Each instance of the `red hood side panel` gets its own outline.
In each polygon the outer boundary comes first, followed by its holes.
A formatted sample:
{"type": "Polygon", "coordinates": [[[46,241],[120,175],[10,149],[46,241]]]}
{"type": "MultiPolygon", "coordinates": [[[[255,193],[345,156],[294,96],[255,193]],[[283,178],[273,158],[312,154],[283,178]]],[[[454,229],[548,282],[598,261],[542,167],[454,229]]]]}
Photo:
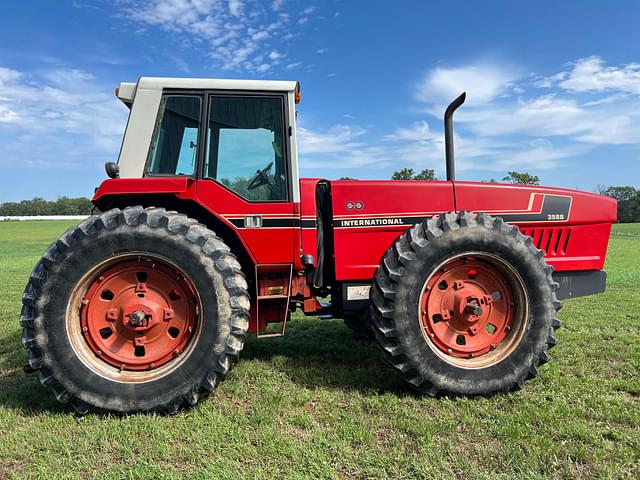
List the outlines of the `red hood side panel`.
{"type": "Polygon", "coordinates": [[[409,227],[427,217],[454,209],[453,186],[451,182],[422,181],[349,181],[331,181],[335,256],[335,268],[337,280],[359,280],[371,278],[385,252],[399,235],[409,227]]]}
{"type": "Polygon", "coordinates": [[[546,225],[551,221],[573,225],[603,223],[615,223],[617,215],[617,204],[612,198],[595,194],[566,189],[534,186],[497,184],[498,183],[455,182],[456,210],[482,211],[491,215],[520,213],[512,223],[520,224],[532,224],[536,223],[546,225]],[[567,207],[567,214],[564,218],[548,217],[548,215],[561,215],[565,213],[567,207]],[[536,213],[545,213],[545,216],[533,215],[536,213]],[[540,210],[546,206],[546,212],[540,210]]]}
{"type": "Polygon", "coordinates": [[[617,205],[615,200],[605,196],[565,189],[534,186],[510,185],[491,183],[455,182],[456,210],[482,212],[501,217],[508,222],[518,225],[523,233],[532,237],[535,245],[545,251],[546,261],[558,271],[603,269],[611,225],[617,218],[617,205]]]}

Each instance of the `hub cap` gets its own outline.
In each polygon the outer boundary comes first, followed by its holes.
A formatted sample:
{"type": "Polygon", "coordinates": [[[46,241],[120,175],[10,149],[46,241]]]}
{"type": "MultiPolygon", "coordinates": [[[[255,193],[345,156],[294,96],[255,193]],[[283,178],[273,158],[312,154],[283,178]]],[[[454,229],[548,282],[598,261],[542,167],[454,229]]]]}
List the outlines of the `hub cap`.
{"type": "Polygon", "coordinates": [[[191,282],[174,266],[158,258],[139,256],[134,258],[126,257],[119,261],[113,261],[99,269],[92,277],[78,286],[76,298],[80,298],[79,320],[81,334],[88,349],[94,356],[94,361],[104,362],[123,371],[147,371],[157,369],[170,363],[183,353],[196,333],[199,313],[197,296],[191,282]]]}
{"type": "Polygon", "coordinates": [[[435,353],[451,364],[471,368],[485,367],[497,363],[510,353],[519,344],[527,319],[526,291],[520,277],[506,261],[494,255],[476,252],[457,256],[444,263],[427,279],[420,298],[420,321],[424,338],[435,353]]]}

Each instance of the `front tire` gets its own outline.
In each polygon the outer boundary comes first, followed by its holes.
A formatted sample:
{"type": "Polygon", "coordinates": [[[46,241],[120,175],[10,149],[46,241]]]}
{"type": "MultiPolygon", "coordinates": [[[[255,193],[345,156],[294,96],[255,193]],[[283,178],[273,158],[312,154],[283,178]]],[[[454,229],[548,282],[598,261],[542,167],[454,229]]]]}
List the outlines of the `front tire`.
{"type": "Polygon", "coordinates": [[[545,263],[544,256],[518,228],[491,216],[463,212],[459,214],[451,213],[431,218],[407,230],[386,253],[377,272],[371,293],[372,305],[372,329],[387,361],[399,371],[404,380],[421,393],[432,395],[489,395],[521,388],[526,380],[536,376],[538,366],[548,361],[547,350],[557,343],[552,333],[561,325],[555,315],[561,305],[554,293],[558,286],[552,279],[552,268],[545,263]]]}
{"type": "Polygon", "coordinates": [[[40,381],[53,390],[58,400],[72,405],[81,414],[93,411],[128,413],[143,411],[173,413],[182,407],[191,406],[213,391],[234,365],[243,346],[249,320],[249,298],[246,281],[236,259],[222,240],[204,226],[184,215],[159,208],[128,207],[122,210],[114,209],[90,218],[70,229],[50,246],[34,269],[24,293],[21,317],[23,345],[28,349],[30,368],[39,371],[40,381]]]}

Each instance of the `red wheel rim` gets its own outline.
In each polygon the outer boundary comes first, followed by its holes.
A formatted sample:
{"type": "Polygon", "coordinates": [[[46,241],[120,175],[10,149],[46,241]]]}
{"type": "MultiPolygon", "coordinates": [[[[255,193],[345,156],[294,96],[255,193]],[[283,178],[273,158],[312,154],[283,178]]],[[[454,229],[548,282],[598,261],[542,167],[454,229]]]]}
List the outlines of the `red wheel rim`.
{"type": "Polygon", "coordinates": [[[96,357],[120,370],[143,371],[156,369],[170,362],[183,353],[196,331],[198,319],[198,300],[193,285],[177,268],[156,258],[141,257],[127,258],[110,264],[93,278],[81,300],[80,315],[81,331],[87,346],[96,357]]]}
{"type": "Polygon", "coordinates": [[[519,276],[505,261],[493,255],[478,252],[457,256],[441,265],[426,281],[420,299],[420,321],[424,337],[434,351],[451,363],[462,366],[487,366],[498,362],[512,351],[519,342],[526,323],[526,292],[519,276]]]}

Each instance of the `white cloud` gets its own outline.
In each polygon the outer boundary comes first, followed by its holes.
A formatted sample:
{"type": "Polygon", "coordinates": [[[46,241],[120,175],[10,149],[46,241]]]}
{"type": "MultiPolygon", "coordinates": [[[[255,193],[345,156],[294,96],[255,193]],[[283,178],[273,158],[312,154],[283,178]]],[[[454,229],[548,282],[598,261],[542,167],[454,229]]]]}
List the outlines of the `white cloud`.
{"type": "Polygon", "coordinates": [[[12,82],[20,78],[23,75],[18,71],[3,67],[0,67],[0,86],[2,86],[6,83],[12,82]]]}
{"type": "Polygon", "coordinates": [[[0,95],[0,166],[74,167],[85,166],[93,162],[102,163],[107,160],[115,160],[127,117],[127,110],[114,96],[111,88],[97,84],[93,76],[87,72],[75,69],[50,69],[35,76],[0,67],[0,81],[2,88],[0,95]]]}
{"type": "Polygon", "coordinates": [[[78,69],[74,69],[60,68],[62,69],[51,70],[43,73],[43,77],[48,80],[51,84],[62,87],[73,85],[77,88],[85,85],[89,82],[92,82],[95,78],[92,74],[78,69]]]}
{"type": "Polygon", "coordinates": [[[297,131],[298,135],[299,147],[301,154],[330,153],[341,153],[349,151],[353,149],[364,145],[355,141],[359,137],[363,136],[366,132],[364,128],[344,125],[337,125],[327,130],[322,131],[311,130],[300,126],[297,131]]]}
{"type": "Polygon", "coordinates": [[[463,106],[456,118],[457,123],[463,123],[476,133],[483,135],[499,135],[524,134],[535,136],[568,135],[586,131],[592,126],[583,109],[579,107],[575,100],[559,98],[555,95],[544,95],[527,100],[521,100],[495,105],[487,105],[477,108],[467,108],[463,106]]]}
{"type": "Polygon", "coordinates": [[[329,129],[312,130],[305,127],[298,127],[298,140],[303,170],[321,170],[323,175],[327,176],[327,170],[340,170],[364,167],[378,169],[391,164],[390,160],[385,154],[385,149],[376,145],[367,145],[363,138],[368,130],[357,126],[337,125],[329,129]]]}
{"type": "Polygon", "coordinates": [[[329,49],[327,48],[321,48],[317,50],[317,52],[318,54],[322,54],[327,53],[329,49]]]}
{"type": "Polygon", "coordinates": [[[4,105],[0,105],[0,123],[15,123],[18,119],[18,115],[15,111],[4,105]]]}
{"type": "MultiPolygon", "coordinates": [[[[263,73],[272,68],[266,68],[265,63],[273,67],[276,63],[275,59],[264,60],[262,52],[279,51],[278,62],[296,63],[286,57],[287,43],[298,34],[299,28],[291,23],[289,14],[279,11],[283,8],[284,2],[275,0],[269,9],[255,1],[247,2],[240,0],[122,0],[125,8],[119,9],[130,19],[144,27],[158,27],[179,37],[184,48],[206,48],[206,53],[222,70],[243,71],[263,73]]],[[[304,14],[305,22],[298,21],[298,25],[303,25],[309,18],[309,14],[304,14]]]]}
{"type": "Polygon", "coordinates": [[[241,0],[229,0],[229,11],[232,15],[236,17],[240,17],[243,13],[243,4],[241,0]]]}
{"type": "Polygon", "coordinates": [[[396,129],[394,133],[386,135],[384,138],[388,140],[403,140],[423,142],[426,141],[432,141],[440,136],[439,134],[435,134],[430,131],[428,123],[423,120],[414,123],[409,127],[400,128],[396,129]]]}
{"type": "Polygon", "coordinates": [[[479,104],[489,102],[506,91],[507,87],[520,76],[514,68],[502,65],[480,64],[473,64],[466,66],[451,68],[438,67],[428,72],[415,90],[415,95],[417,99],[424,102],[441,104],[443,102],[447,103],[455,98],[463,91],[467,91],[469,103],[479,104]]]}
{"type": "Polygon", "coordinates": [[[611,66],[607,68],[603,59],[598,56],[593,56],[577,60],[571,72],[564,72],[555,76],[551,81],[552,84],[555,79],[559,87],[576,92],[600,92],[609,90],[629,93],[634,94],[640,94],[640,64],[634,63],[618,67],[611,66]]]}
{"type": "Polygon", "coordinates": [[[524,142],[520,150],[516,150],[502,156],[492,165],[492,169],[499,171],[504,171],[512,169],[519,169],[532,168],[537,170],[542,169],[550,169],[556,167],[559,160],[577,155],[583,153],[588,149],[583,146],[555,146],[548,140],[541,139],[530,142],[524,142]]]}

